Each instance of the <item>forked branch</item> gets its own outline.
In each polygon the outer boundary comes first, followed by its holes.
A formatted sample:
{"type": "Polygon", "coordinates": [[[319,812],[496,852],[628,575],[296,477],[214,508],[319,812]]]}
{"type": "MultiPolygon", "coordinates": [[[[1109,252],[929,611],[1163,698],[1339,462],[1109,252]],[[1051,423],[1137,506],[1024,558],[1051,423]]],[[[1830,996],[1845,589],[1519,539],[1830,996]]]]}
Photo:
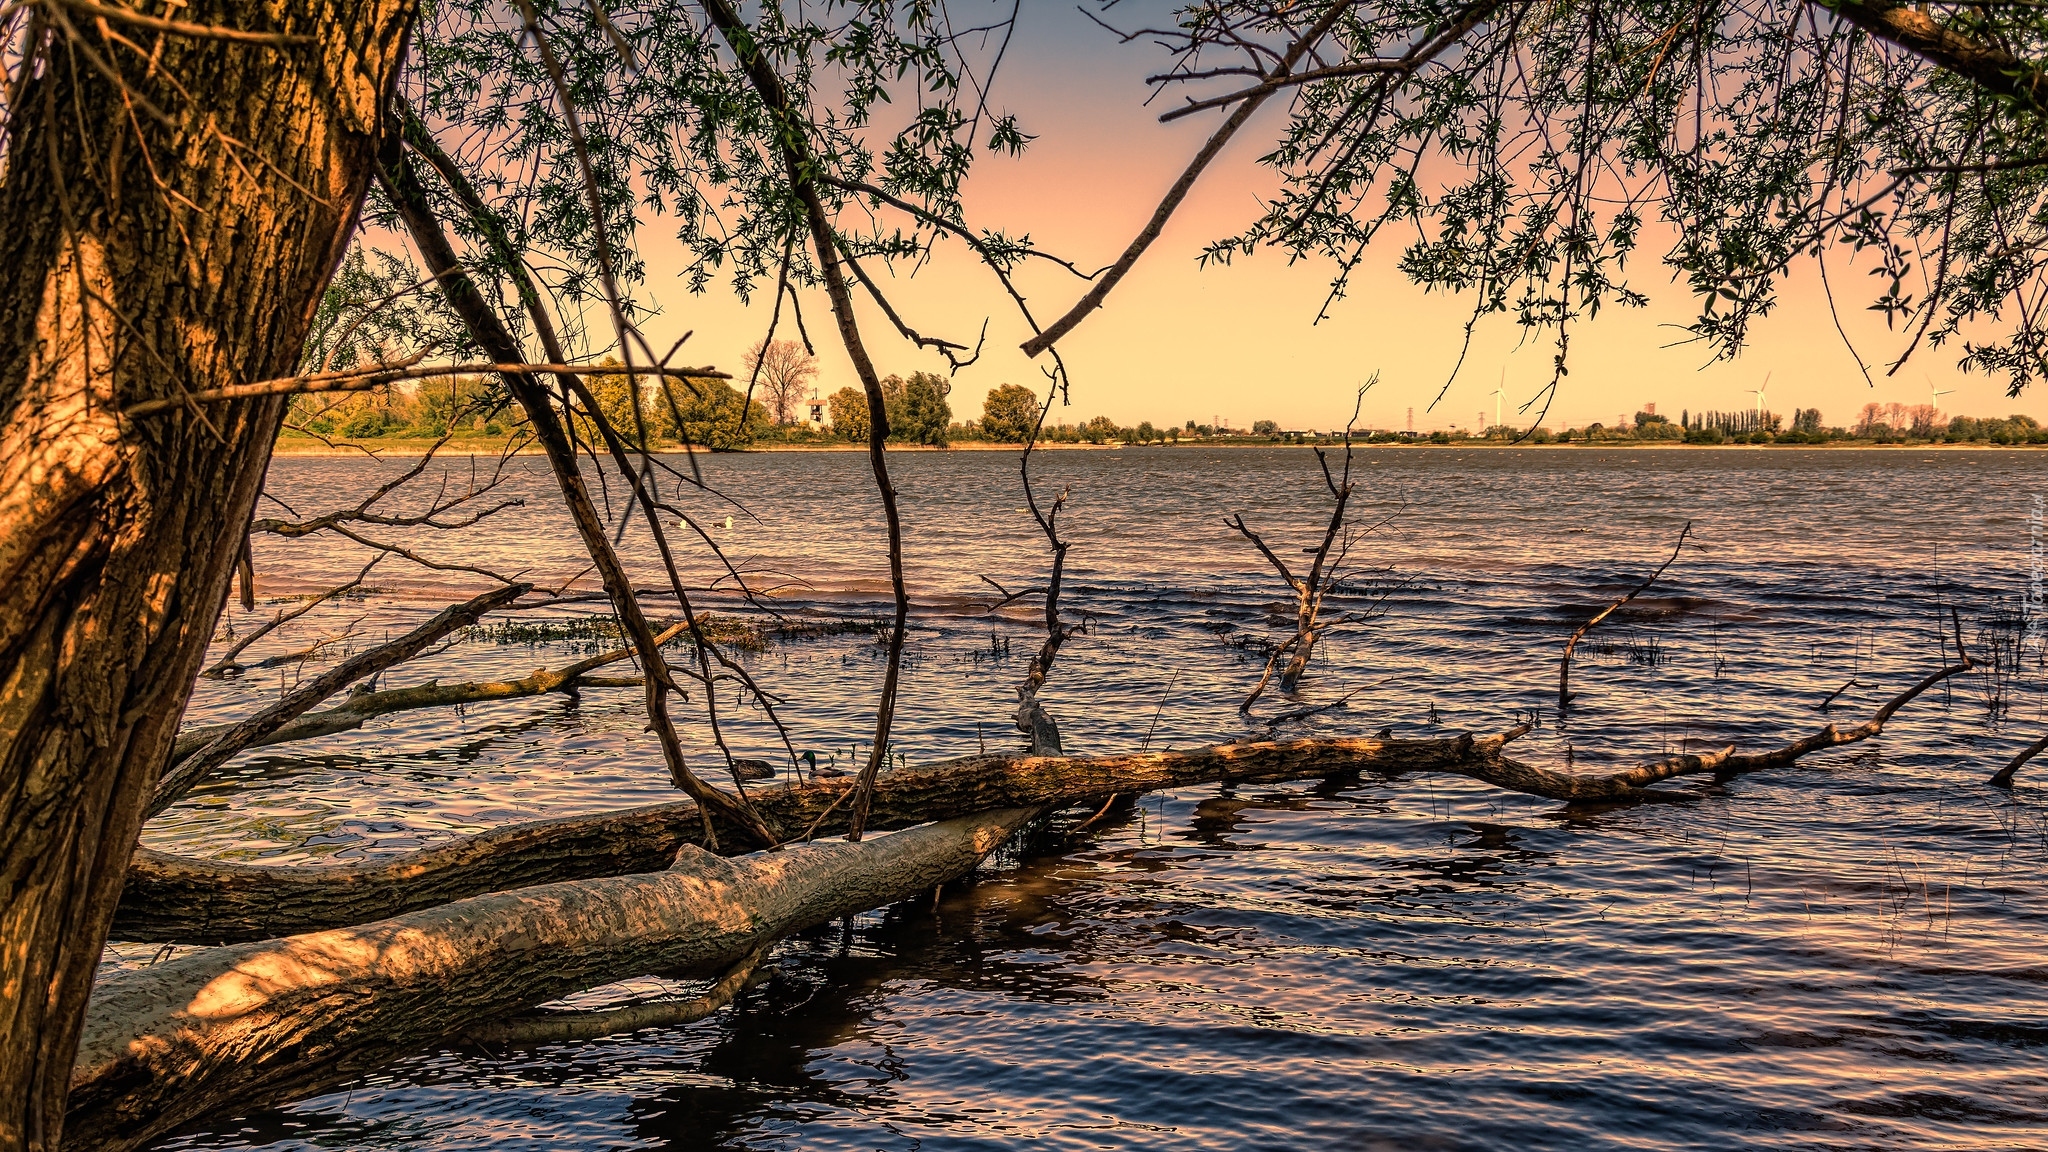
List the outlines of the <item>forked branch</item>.
{"type": "Polygon", "coordinates": [[[361,586],[371,570],[386,557],[381,554],[371,559],[353,580],[309,598],[302,604],[288,611],[280,609],[271,620],[256,628],[240,639],[217,661],[200,674],[205,678],[220,679],[254,668],[266,667],[285,658],[274,657],[248,664],[240,663],[239,656],[255,643],[283,626],[300,618],[326,602],[345,595],[361,586]]]}
{"type": "Polygon", "coordinates": [[[1280,686],[1282,693],[1295,694],[1319,640],[1334,626],[1364,618],[1354,614],[1332,621],[1323,616],[1325,601],[1341,584],[1344,565],[1357,538],[1347,531],[1347,518],[1352,495],[1353,437],[1364,394],[1378,381],[1376,374],[1358,389],[1352,415],[1346,426],[1341,473],[1333,475],[1327,454],[1318,446],[1314,452],[1334,505],[1318,546],[1311,550],[1313,559],[1307,575],[1298,576],[1279,554],[1237,514],[1225,521],[1256,547],[1292,592],[1296,602],[1294,634],[1272,650],[1261,677],[1239,708],[1246,714],[1263,693],[1284,656],[1286,660],[1280,686]]]}

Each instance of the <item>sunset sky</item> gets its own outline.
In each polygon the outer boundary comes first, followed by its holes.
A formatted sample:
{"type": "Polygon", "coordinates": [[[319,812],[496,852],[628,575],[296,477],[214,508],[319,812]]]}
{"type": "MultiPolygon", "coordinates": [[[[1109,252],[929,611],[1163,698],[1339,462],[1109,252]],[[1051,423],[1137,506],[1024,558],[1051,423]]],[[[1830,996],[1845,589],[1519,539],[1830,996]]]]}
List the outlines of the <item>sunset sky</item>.
{"type": "MultiPolygon", "coordinates": [[[[1241,132],[1109,303],[1060,345],[1074,374],[1073,405],[1053,418],[1077,423],[1100,413],[1125,424],[1276,420],[1284,427],[1341,427],[1355,386],[1378,371],[1361,420],[1370,426],[1401,427],[1411,406],[1417,428],[1471,427],[1483,410],[1491,423],[1496,386],[1504,386],[1509,417],[1547,381],[1553,348],[1549,335],[1525,344],[1511,317],[1492,317],[1482,325],[1462,374],[1433,412],[1427,411],[1456,359],[1469,299],[1422,292],[1394,268],[1403,240],[1392,236],[1367,258],[1350,295],[1319,325],[1312,324],[1327,289],[1329,267],[1264,252],[1226,268],[1197,266],[1201,246],[1252,221],[1272,177],[1254,162],[1285,114],[1276,102],[1241,132]]],[[[1954,349],[1922,349],[1895,378],[1881,370],[1903,344],[1867,306],[1870,278],[1843,255],[1829,261],[1844,324],[1873,371],[1876,387],[1866,384],[1834,326],[1814,267],[1799,267],[1739,361],[1708,364],[1703,348],[1677,344],[1694,302],[1655,260],[1663,250],[1649,243],[1633,283],[1655,301],[1647,310],[1610,310],[1573,328],[1571,371],[1545,424],[1552,428],[1609,422],[1650,402],[1675,418],[1680,409],[1749,409],[1768,374],[1767,405],[1777,413],[1818,406],[1829,424],[1846,424],[1868,402],[1922,404],[1938,384],[1944,413],[2048,415],[2039,391],[2016,401],[2005,397],[2003,379],[1956,372],[1954,349]]],[[[997,82],[997,101],[1039,137],[1020,159],[983,157],[967,191],[971,223],[1030,235],[1039,245],[1092,269],[1116,258],[1217,121],[1199,116],[1163,126],[1145,106],[1142,78],[1164,59],[1157,46],[1118,42],[1071,7],[1029,5],[997,82]]],[[[1029,333],[992,277],[957,243],[948,243],[930,266],[889,286],[898,308],[921,331],[971,344],[987,319],[986,354],[954,377],[955,419],[976,418],[986,390],[1007,382],[1043,387],[1043,376],[1016,348],[1029,333]]],[[[767,324],[767,292],[749,309],[723,290],[693,297],[674,276],[682,263],[666,222],[655,218],[639,238],[651,270],[646,292],[664,311],[647,330],[668,340],[694,329],[687,360],[735,370],[767,324]]],[[[944,371],[944,361],[901,340],[877,309],[862,307],[863,333],[883,372],[944,371]]],[[[858,383],[832,332],[823,292],[810,292],[803,309],[822,362],[822,391],[858,383]]],[[[1040,268],[1023,279],[1041,323],[1063,312],[1087,287],[1067,274],[1040,268]]]]}

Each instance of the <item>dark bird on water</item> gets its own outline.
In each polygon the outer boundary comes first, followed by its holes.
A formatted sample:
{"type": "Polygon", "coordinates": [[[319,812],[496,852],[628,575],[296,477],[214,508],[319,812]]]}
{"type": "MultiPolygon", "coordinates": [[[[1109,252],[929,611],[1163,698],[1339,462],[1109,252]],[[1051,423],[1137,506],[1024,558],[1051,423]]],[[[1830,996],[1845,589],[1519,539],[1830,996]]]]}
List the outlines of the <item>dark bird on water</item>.
{"type": "Polygon", "coordinates": [[[815,751],[807,751],[802,753],[800,758],[806,761],[809,767],[810,773],[813,778],[835,778],[845,776],[849,774],[833,767],[819,767],[815,751]]]}

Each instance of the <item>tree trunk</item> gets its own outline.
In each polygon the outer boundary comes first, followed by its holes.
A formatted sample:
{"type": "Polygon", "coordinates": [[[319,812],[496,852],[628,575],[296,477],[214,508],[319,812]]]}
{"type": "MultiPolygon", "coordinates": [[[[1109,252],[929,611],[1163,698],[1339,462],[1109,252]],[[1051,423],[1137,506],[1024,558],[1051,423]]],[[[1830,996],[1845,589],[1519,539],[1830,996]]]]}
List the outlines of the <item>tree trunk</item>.
{"type": "Polygon", "coordinates": [[[713,974],[778,938],[850,914],[910,898],[969,872],[1034,812],[1009,809],[858,842],[807,844],[730,859],[687,847],[667,872],[539,886],[485,896],[356,928],[212,949],[108,977],[96,992],[73,1079],[70,1149],[130,1149],[224,1106],[241,1108],[321,1091],[470,1025],[593,986],[643,974],[713,974]]]}
{"type": "Polygon", "coordinates": [[[1299,639],[1282,674],[1280,688],[1282,694],[1293,695],[1298,691],[1300,681],[1308,666],[1314,646],[1319,638],[1319,633],[1311,626],[1298,633],[1299,639]]]}
{"type": "Polygon", "coordinates": [[[155,57],[116,44],[104,21],[96,37],[64,39],[78,8],[39,7],[28,33],[45,57],[8,105],[7,169],[0,195],[0,501],[0,783],[0,1149],[57,1149],[74,1049],[92,978],[147,799],[168,752],[223,600],[281,417],[283,398],[185,408],[140,422],[121,415],[131,403],[292,372],[322,289],[340,257],[366,181],[380,102],[390,88],[414,10],[411,0],[321,0],[284,6],[204,0],[177,13],[181,20],[298,37],[276,45],[119,28],[155,57]],[[126,73],[125,86],[108,80],[101,66],[126,73]]]}

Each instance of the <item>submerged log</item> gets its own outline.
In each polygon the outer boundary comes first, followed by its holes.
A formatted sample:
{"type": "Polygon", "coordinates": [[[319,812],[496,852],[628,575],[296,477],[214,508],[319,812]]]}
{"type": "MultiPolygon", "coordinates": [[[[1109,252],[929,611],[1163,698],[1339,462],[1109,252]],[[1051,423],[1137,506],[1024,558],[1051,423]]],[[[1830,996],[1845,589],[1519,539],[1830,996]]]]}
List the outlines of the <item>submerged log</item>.
{"type": "MultiPolygon", "coordinates": [[[[242,941],[361,923],[516,886],[657,870],[684,844],[702,844],[702,820],[694,803],[683,802],[508,826],[374,864],[312,867],[221,864],[143,850],[135,856],[114,925],[115,939],[200,943],[242,941]]],[[[877,780],[869,827],[898,828],[990,809],[1098,804],[1110,796],[1213,783],[1284,781],[1362,772],[1394,776],[1417,771],[1461,775],[1514,791],[1567,802],[1639,800],[1658,782],[1695,773],[1729,777],[1792,763],[1804,755],[1876,736],[1894,712],[1935,684],[1972,667],[1966,662],[1938,670],[1888,702],[1863,724],[1844,730],[1832,724],[1805,738],[1762,752],[1738,753],[1732,748],[1676,756],[1611,773],[1570,773],[1528,764],[1504,755],[1506,744],[1529,731],[1524,725],[1490,737],[1424,739],[1356,738],[1242,742],[1196,749],[1093,757],[968,757],[890,773],[877,780]]],[[[750,793],[762,817],[786,840],[844,828],[847,781],[818,781],[750,793]]]]}
{"type": "MultiPolygon", "coordinates": [[[[602,678],[589,676],[589,672],[635,655],[633,649],[617,649],[556,669],[536,669],[526,677],[506,680],[468,681],[445,685],[436,680],[405,688],[353,692],[334,708],[300,714],[236,747],[237,751],[356,730],[369,720],[398,712],[437,707],[452,707],[534,696],[586,686],[642,686],[640,677],[602,678]]],[[[237,727],[234,723],[189,728],[180,734],[173,754],[174,765],[237,727]]],[[[655,637],[664,644],[682,634],[686,626],[677,624],[655,637]]]]}
{"type": "Polygon", "coordinates": [[[2048,736],[2044,736],[2024,749],[1986,782],[1991,786],[2009,789],[2012,785],[2017,771],[2048,748],[2048,736]]]}
{"type": "Polygon", "coordinates": [[[668,871],[502,891],[354,928],[202,950],[151,967],[113,973],[96,984],[71,1084],[66,1150],[131,1150],[223,1107],[243,1108],[318,1092],[476,1024],[587,988],[646,973],[714,974],[739,964],[776,939],[839,917],[917,896],[970,871],[1037,810],[1010,808],[858,842],[814,843],[727,859],[687,846],[668,871]]]}
{"type": "Polygon", "coordinates": [[[527,584],[510,584],[449,607],[397,639],[355,655],[290,692],[274,704],[238,722],[214,731],[203,745],[176,759],[163,771],[144,812],[145,820],[162,812],[240,752],[271,735],[350,684],[408,660],[450,633],[475,623],[482,615],[505,606],[532,588],[527,584]]]}

